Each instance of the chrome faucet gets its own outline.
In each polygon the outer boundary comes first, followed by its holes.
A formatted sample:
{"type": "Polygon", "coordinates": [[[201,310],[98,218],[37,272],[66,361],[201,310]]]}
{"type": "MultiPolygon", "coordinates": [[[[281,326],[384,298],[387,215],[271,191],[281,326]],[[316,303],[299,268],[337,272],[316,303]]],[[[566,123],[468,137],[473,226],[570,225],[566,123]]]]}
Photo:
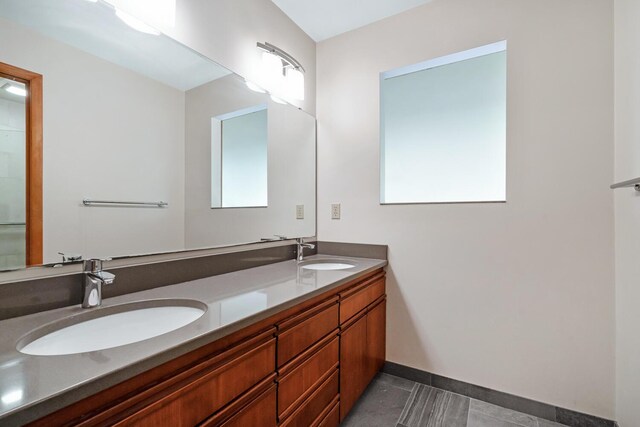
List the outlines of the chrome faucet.
{"type": "Polygon", "coordinates": [[[304,260],[304,249],[306,248],[310,249],[314,249],[316,245],[308,243],[304,243],[304,238],[298,238],[296,239],[297,245],[297,259],[299,262],[304,260]]]}
{"type": "Polygon", "coordinates": [[[84,293],[82,305],[83,308],[91,308],[100,306],[102,303],[102,285],[111,285],[115,279],[115,275],[111,273],[102,270],[104,261],[108,261],[111,259],[90,259],[88,260],[84,260],[83,265],[84,274],[83,275],[83,289],[84,293]]]}

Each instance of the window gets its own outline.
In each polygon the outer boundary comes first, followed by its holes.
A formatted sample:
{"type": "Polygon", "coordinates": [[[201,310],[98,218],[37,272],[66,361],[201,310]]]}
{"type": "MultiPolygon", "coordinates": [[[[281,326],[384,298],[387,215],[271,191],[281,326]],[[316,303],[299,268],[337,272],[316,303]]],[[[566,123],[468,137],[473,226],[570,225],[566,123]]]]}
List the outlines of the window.
{"type": "Polygon", "coordinates": [[[381,204],[422,203],[489,202],[506,201],[506,41],[494,44],[386,72],[381,73],[381,204]]]}
{"type": "Polygon", "coordinates": [[[212,208],[249,207],[266,207],[268,203],[267,168],[268,147],[267,126],[267,108],[265,104],[212,118],[212,208]]]}

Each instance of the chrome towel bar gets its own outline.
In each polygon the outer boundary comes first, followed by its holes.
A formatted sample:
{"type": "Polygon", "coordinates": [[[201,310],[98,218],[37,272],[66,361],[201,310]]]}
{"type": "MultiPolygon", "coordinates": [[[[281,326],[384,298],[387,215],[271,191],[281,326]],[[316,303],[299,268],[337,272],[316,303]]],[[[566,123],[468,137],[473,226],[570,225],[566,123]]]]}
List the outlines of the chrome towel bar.
{"type": "Polygon", "coordinates": [[[634,187],[636,191],[640,192],[640,178],[636,178],[636,179],[629,180],[617,183],[610,186],[611,189],[623,188],[630,187],[634,187]]]}
{"type": "Polygon", "coordinates": [[[82,202],[84,206],[107,205],[115,206],[138,207],[157,207],[162,208],[168,206],[168,203],[163,201],[149,202],[122,201],[93,200],[84,198],[82,202]]]}

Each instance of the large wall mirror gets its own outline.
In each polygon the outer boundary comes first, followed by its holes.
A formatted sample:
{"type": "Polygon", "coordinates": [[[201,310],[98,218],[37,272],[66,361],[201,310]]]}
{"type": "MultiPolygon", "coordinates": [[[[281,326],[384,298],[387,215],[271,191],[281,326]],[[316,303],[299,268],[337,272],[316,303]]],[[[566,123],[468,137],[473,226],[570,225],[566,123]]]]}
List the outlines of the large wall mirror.
{"type": "Polygon", "coordinates": [[[61,262],[64,257],[118,257],[233,245],[260,241],[279,235],[291,238],[315,235],[315,118],[292,105],[275,102],[266,94],[250,90],[242,78],[118,9],[116,0],[0,0],[0,197],[0,271],[61,262]]]}

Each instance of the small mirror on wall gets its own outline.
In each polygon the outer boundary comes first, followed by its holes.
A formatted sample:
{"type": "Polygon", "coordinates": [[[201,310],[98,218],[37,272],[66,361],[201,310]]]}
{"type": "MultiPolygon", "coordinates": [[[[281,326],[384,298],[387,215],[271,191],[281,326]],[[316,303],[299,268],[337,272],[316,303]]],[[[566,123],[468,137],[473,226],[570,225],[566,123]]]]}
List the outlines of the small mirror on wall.
{"type": "Polygon", "coordinates": [[[266,104],[262,104],[212,118],[212,208],[233,208],[268,207],[268,116],[266,104]]]}

